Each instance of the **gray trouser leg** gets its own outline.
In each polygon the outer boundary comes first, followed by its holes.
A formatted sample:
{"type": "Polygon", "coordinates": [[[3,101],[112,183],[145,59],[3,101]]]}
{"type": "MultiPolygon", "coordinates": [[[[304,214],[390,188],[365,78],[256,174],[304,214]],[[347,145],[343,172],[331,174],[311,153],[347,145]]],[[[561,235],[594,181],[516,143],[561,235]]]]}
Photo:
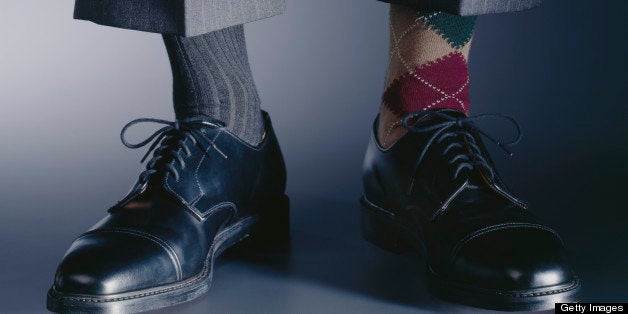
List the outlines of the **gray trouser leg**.
{"type": "Polygon", "coordinates": [[[409,6],[417,10],[425,11],[430,10],[440,11],[465,16],[469,16],[485,14],[512,12],[525,10],[533,8],[541,4],[542,0],[379,0],[381,1],[409,6]]]}
{"type": "Polygon", "coordinates": [[[199,35],[232,26],[242,24],[284,13],[285,0],[75,0],[74,18],[91,21],[99,24],[116,27],[151,32],[183,36],[187,37],[199,35]]]}

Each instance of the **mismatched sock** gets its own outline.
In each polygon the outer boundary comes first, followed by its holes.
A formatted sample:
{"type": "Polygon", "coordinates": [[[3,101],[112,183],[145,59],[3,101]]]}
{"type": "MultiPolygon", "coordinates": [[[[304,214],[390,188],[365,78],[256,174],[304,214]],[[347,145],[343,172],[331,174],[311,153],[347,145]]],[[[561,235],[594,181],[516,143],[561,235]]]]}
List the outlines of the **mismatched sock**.
{"type": "Polygon", "coordinates": [[[382,146],[389,147],[406,133],[401,123],[404,116],[413,111],[446,108],[467,112],[470,106],[468,94],[469,89],[468,58],[475,21],[475,17],[463,17],[435,11],[427,12],[416,12],[404,6],[391,5],[390,20],[390,57],[387,74],[386,85],[381,108],[378,138],[382,146]]]}
{"type": "Polygon", "coordinates": [[[175,113],[178,119],[199,115],[205,115],[219,120],[225,123],[227,128],[237,136],[252,145],[259,143],[264,131],[264,127],[260,109],[260,101],[250,68],[242,24],[198,36],[192,37],[183,37],[171,35],[163,35],[164,40],[171,64],[173,76],[173,93],[175,113]]]}

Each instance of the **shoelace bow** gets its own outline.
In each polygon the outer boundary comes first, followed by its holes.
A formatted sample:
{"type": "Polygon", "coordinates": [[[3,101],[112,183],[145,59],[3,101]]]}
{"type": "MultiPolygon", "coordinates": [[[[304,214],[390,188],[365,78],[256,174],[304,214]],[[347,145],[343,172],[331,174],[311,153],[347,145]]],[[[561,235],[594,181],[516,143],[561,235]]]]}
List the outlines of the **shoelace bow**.
{"type": "Polygon", "coordinates": [[[425,133],[434,132],[427,142],[416,161],[413,173],[407,193],[410,194],[413,188],[414,180],[420,165],[427,153],[429,149],[434,142],[438,144],[450,137],[463,139],[464,140],[454,141],[445,147],[441,153],[445,157],[451,149],[460,148],[462,152],[455,155],[448,161],[452,165],[457,164],[453,179],[456,180],[463,169],[473,170],[477,167],[483,167],[488,171],[492,181],[495,175],[495,171],[489,163],[484,157],[473,136],[470,131],[474,131],[480,134],[503,150],[509,157],[514,154],[506,147],[518,144],[522,136],[520,126],[513,117],[500,114],[486,114],[469,117],[458,118],[436,111],[417,111],[409,114],[403,119],[403,125],[408,131],[418,133],[425,133]],[[495,138],[485,132],[475,125],[475,122],[486,119],[500,119],[505,120],[513,125],[516,130],[516,135],[515,139],[508,141],[502,141],[495,138]],[[425,125],[422,121],[430,122],[432,118],[442,118],[444,121],[429,125],[425,125]],[[411,119],[418,118],[417,122],[413,125],[409,124],[411,119]]]}
{"type": "Polygon", "coordinates": [[[154,157],[148,161],[146,165],[146,170],[140,174],[140,182],[146,182],[149,176],[158,172],[157,165],[160,160],[166,161],[168,156],[172,158],[169,161],[161,163],[167,172],[173,175],[176,181],[180,176],[174,164],[175,160],[178,163],[181,169],[185,169],[185,162],[183,156],[180,155],[181,151],[185,152],[187,157],[191,157],[191,151],[186,142],[188,138],[193,145],[197,145],[207,154],[210,147],[217,151],[225,160],[228,156],[222,152],[215,144],[215,143],[202,133],[199,129],[203,127],[218,128],[225,126],[220,122],[210,122],[200,119],[182,120],[170,121],[152,118],[140,118],[127,123],[123,128],[120,134],[121,142],[127,147],[131,149],[135,149],[143,147],[152,142],[150,147],[141,160],[143,163],[152,151],[154,157]],[[130,127],[140,123],[155,123],[167,125],[156,131],[145,140],[139,143],[134,144],[127,141],[125,137],[125,133],[130,127]],[[205,141],[209,146],[202,145],[202,141],[205,141]],[[156,146],[161,143],[160,147],[156,146]]]}

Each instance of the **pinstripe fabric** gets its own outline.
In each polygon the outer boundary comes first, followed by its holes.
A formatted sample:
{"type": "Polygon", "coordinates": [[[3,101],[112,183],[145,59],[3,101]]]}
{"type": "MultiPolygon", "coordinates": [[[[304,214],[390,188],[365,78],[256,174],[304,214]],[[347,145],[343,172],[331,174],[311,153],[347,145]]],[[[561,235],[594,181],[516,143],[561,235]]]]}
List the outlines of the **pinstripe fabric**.
{"type": "Polygon", "coordinates": [[[208,32],[226,27],[261,19],[283,13],[285,4],[283,0],[249,0],[245,1],[241,0],[184,0],[185,12],[185,24],[186,36],[191,36],[208,32]]]}
{"type": "Polygon", "coordinates": [[[416,10],[425,11],[440,11],[465,16],[469,16],[496,13],[512,12],[525,10],[533,8],[541,4],[542,0],[379,0],[385,2],[399,4],[411,7],[416,10]]]}
{"type": "Polygon", "coordinates": [[[283,13],[285,6],[285,0],[75,0],[74,18],[91,21],[99,24],[116,27],[151,32],[183,36],[187,37],[199,35],[228,27],[266,18],[283,13]]]}
{"type": "MultiPolygon", "coordinates": [[[[224,28],[266,18],[283,13],[285,8],[285,0],[75,0],[74,18],[91,21],[103,25],[136,30],[189,37],[199,35],[224,28]]],[[[422,11],[430,10],[441,11],[465,16],[526,10],[539,5],[542,0],[379,0],[386,2],[400,4],[422,11]]]]}

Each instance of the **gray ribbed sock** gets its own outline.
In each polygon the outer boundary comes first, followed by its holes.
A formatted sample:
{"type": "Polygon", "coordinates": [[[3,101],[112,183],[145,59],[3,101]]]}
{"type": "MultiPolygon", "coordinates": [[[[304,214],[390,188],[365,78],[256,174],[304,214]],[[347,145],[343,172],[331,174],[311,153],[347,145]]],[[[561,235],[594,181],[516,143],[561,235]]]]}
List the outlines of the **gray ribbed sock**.
{"type": "Polygon", "coordinates": [[[228,129],[243,140],[253,145],[260,142],[264,129],[260,108],[260,100],[253,79],[249,64],[244,35],[243,26],[239,25],[193,37],[183,37],[171,35],[164,35],[163,37],[170,60],[173,76],[173,89],[174,107],[176,115],[179,119],[196,115],[205,115],[219,120],[225,123],[228,129]]]}

